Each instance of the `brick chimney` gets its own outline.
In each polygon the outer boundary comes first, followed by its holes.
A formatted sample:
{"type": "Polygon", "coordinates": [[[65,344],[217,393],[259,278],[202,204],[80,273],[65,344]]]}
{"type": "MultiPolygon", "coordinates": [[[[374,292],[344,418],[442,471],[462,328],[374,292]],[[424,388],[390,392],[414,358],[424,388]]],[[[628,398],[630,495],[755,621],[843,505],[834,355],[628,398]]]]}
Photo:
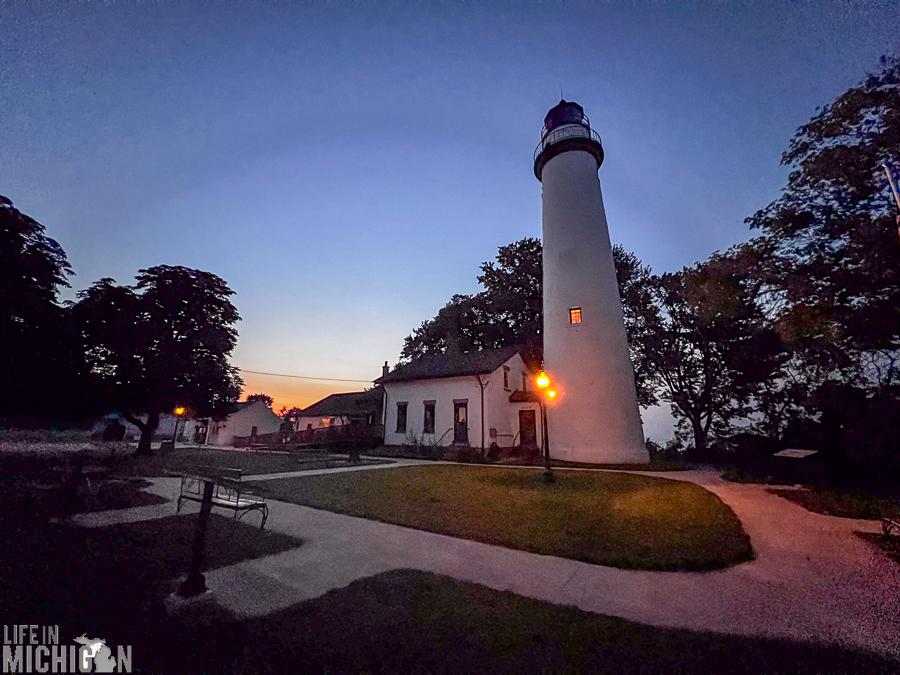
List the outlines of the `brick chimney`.
{"type": "Polygon", "coordinates": [[[388,363],[389,362],[385,361],[383,366],[382,377],[383,377],[387,376],[389,372],[389,368],[388,363]]]}

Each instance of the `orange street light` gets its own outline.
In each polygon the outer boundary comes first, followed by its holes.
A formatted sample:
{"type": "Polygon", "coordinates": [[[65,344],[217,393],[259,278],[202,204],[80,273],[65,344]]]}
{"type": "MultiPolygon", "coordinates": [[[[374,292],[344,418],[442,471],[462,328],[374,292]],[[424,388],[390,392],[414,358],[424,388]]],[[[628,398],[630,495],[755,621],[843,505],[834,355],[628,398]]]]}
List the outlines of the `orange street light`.
{"type": "Polygon", "coordinates": [[[181,416],[183,415],[186,409],[184,407],[178,406],[180,407],[176,407],[174,411],[176,415],[180,417],[181,416]]]}
{"type": "MultiPolygon", "coordinates": [[[[543,475],[545,483],[551,483],[555,480],[551,466],[549,448],[549,437],[547,428],[546,402],[543,397],[540,400],[542,420],[542,435],[545,465],[545,469],[543,475]]],[[[547,399],[551,399],[557,395],[555,391],[549,389],[551,382],[549,376],[543,371],[541,371],[535,381],[536,386],[542,391],[546,391],[547,399]]]]}

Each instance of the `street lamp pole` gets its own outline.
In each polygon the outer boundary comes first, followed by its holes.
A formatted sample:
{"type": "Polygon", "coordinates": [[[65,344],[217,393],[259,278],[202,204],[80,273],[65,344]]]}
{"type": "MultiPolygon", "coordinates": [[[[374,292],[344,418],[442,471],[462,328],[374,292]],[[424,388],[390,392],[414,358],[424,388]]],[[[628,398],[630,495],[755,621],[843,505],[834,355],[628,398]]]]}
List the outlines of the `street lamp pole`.
{"type": "Polygon", "coordinates": [[[180,420],[185,411],[184,407],[178,406],[180,407],[176,407],[174,411],[176,416],[175,421],[172,440],[172,448],[174,449],[178,426],[180,420]]]}
{"type": "Polygon", "coordinates": [[[549,377],[542,371],[536,379],[536,384],[542,395],[540,399],[542,422],[542,440],[545,468],[543,475],[544,483],[552,483],[555,479],[552,469],[549,447],[549,437],[547,425],[546,402],[545,396],[551,398],[555,395],[555,391],[549,390],[550,382],[549,377]]]}

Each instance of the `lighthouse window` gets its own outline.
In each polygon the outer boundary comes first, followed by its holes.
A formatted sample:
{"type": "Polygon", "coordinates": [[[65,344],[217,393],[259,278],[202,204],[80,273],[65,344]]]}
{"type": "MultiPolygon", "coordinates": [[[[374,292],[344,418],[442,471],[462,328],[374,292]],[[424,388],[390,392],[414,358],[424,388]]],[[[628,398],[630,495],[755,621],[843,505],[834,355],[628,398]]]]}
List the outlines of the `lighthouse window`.
{"type": "Polygon", "coordinates": [[[570,308],[569,312],[570,316],[570,324],[580,324],[582,321],[582,317],[581,308],[575,307],[577,308],[570,308]]]}

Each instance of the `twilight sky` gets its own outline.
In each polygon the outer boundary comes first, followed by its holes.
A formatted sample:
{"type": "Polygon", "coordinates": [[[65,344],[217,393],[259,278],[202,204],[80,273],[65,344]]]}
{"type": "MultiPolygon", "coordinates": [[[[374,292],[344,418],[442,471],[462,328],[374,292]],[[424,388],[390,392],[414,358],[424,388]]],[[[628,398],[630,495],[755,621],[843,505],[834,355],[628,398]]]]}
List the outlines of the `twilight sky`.
{"type": "MultiPolygon", "coordinates": [[[[532,173],[532,156],[546,111],[564,96],[581,104],[603,140],[606,158],[600,173],[611,236],[658,272],[677,270],[751,236],[742,220],[777,197],[787,175],[779,159],[795,129],[900,47],[900,12],[895,1],[847,2],[421,2],[409,3],[173,2],[0,2],[0,192],[41,223],[65,249],[76,273],[65,299],[104,276],[131,284],[138,269],[164,263],[212,271],[228,281],[243,319],[233,362],[245,370],[329,378],[372,380],[385,360],[396,364],[404,337],[443,306],[453,293],[476,292],[478,267],[504,244],[541,234],[540,185],[532,173]]],[[[244,374],[246,393],[265,390],[281,405],[307,405],[330,393],[361,389],[365,382],[327,382],[244,374]]],[[[645,418],[647,436],[666,435],[645,418]]]]}

